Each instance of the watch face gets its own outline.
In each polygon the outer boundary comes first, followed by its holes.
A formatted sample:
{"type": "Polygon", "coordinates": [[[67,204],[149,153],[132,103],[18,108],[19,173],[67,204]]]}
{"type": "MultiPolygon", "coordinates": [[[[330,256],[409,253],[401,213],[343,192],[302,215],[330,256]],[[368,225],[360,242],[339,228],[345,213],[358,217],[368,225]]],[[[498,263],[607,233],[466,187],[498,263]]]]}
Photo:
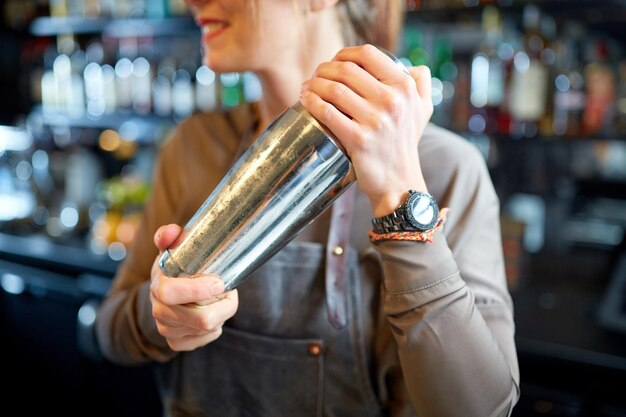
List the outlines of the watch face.
{"type": "Polygon", "coordinates": [[[416,194],[411,194],[407,202],[407,212],[406,214],[409,221],[416,227],[421,230],[426,230],[431,228],[435,225],[438,214],[438,210],[435,201],[428,195],[424,193],[414,193],[416,194]]]}

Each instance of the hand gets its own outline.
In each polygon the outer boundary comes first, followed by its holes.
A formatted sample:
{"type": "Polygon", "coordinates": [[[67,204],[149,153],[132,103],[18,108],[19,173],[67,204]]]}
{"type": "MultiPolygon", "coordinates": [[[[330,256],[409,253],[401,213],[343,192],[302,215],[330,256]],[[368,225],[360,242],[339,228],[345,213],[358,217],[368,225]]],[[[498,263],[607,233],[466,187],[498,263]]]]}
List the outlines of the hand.
{"type": "MultiPolygon", "coordinates": [[[[215,340],[221,335],[223,323],[234,315],[238,307],[238,292],[234,290],[224,293],[224,283],[219,277],[208,275],[197,275],[193,277],[180,277],[172,278],[162,274],[158,264],[160,254],[152,265],[150,295],[152,306],[152,314],[156,322],[158,331],[167,340],[169,347],[175,351],[189,351],[205,345],[215,340]]],[[[161,253],[174,243],[181,231],[180,227],[174,224],[160,227],[154,237],[155,244],[161,253]]]]}
{"type": "Polygon", "coordinates": [[[301,94],[301,103],[313,116],[331,130],[344,147],[354,167],[359,187],[369,198],[376,217],[389,214],[403,202],[409,189],[427,191],[419,162],[418,143],[433,112],[430,71],[427,66],[410,67],[408,75],[384,53],[372,45],[343,48],[333,59],[318,66],[312,78],[303,84],[301,94]]]}

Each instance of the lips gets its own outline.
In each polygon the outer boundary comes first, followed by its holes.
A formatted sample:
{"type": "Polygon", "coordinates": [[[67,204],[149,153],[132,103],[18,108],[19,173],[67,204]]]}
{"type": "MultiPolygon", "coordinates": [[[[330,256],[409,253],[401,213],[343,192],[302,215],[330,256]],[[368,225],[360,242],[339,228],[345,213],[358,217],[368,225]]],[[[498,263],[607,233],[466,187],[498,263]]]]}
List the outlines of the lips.
{"type": "Polygon", "coordinates": [[[208,41],[213,39],[223,32],[229,25],[226,21],[214,19],[198,19],[197,23],[199,27],[200,26],[204,40],[208,41]]]}

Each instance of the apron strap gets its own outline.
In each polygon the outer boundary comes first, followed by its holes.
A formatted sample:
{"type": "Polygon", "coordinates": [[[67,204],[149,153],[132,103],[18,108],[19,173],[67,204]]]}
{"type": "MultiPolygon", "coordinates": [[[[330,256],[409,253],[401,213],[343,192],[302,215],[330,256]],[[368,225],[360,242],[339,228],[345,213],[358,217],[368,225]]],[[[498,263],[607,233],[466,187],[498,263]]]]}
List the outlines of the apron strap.
{"type": "Polygon", "coordinates": [[[335,329],[340,330],[347,324],[347,312],[345,288],[346,288],[346,278],[348,271],[348,247],[350,243],[350,229],[354,203],[357,187],[352,183],[337,199],[332,206],[332,210],[326,250],[325,281],[327,311],[329,320],[335,329]]]}

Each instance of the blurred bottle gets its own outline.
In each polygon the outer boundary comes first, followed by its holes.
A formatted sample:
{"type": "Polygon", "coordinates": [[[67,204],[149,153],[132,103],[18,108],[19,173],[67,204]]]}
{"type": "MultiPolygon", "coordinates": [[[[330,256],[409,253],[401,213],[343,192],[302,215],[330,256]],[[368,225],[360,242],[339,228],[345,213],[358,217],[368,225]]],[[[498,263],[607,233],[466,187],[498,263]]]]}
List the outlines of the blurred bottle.
{"type": "Polygon", "coordinates": [[[618,69],[619,79],[617,91],[616,108],[616,114],[614,124],[614,134],[621,136],[626,136],[626,60],[622,60],[619,64],[618,69]]]}
{"type": "Polygon", "coordinates": [[[453,113],[452,109],[454,100],[455,90],[454,84],[457,77],[457,67],[453,60],[453,48],[451,40],[445,37],[438,37],[435,41],[432,80],[432,95],[434,107],[434,111],[432,119],[433,122],[445,127],[451,127],[452,123],[453,113]]]}
{"type": "Polygon", "coordinates": [[[219,76],[221,90],[220,91],[220,100],[222,107],[227,108],[235,107],[242,103],[244,98],[243,95],[243,83],[241,73],[224,73],[219,76]]]}
{"type": "Polygon", "coordinates": [[[603,39],[597,39],[593,42],[592,53],[592,58],[589,63],[585,66],[584,74],[586,89],[586,98],[583,116],[583,134],[587,136],[608,133],[610,124],[613,119],[615,100],[615,77],[612,69],[608,62],[608,47],[607,42],[603,39]]]}
{"type": "Polygon", "coordinates": [[[84,17],[89,18],[96,18],[101,16],[101,0],[84,0],[83,13],[84,17]]]}
{"type": "Polygon", "coordinates": [[[540,29],[541,13],[540,9],[534,4],[526,4],[523,10],[523,49],[515,54],[511,82],[509,100],[509,107],[512,119],[511,135],[515,137],[535,137],[538,132],[538,123],[540,119],[546,112],[548,75],[548,69],[541,59],[541,53],[544,48],[545,42],[541,35],[540,29]]]}
{"type": "Polygon", "coordinates": [[[101,160],[92,151],[85,147],[78,147],[68,151],[65,174],[65,194],[59,217],[65,233],[73,232],[75,234],[84,232],[89,225],[89,219],[88,212],[90,205],[96,200],[96,189],[103,176],[103,169],[101,160]]]}
{"type": "Polygon", "coordinates": [[[194,87],[192,83],[191,73],[186,67],[179,67],[174,73],[172,79],[172,109],[175,120],[180,121],[192,114],[195,108],[194,87]]]}
{"type": "Polygon", "coordinates": [[[407,25],[404,32],[404,43],[405,57],[410,61],[410,65],[414,66],[425,65],[429,65],[429,56],[423,45],[423,35],[416,25],[407,25]]]}
{"type": "Polygon", "coordinates": [[[452,106],[452,129],[457,132],[465,132],[468,128],[470,118],[472,115],[472,107],[470,101],[470,96],[471,72],[470,65],[464,61],[457,62],[457,76],[455,86],[455,91],[452,106]]]}
{"type": "Polygon", "coordinates": [[[146,11],[147,17],[152,18],[163,18],[167,16],[167,0],[147,0],[146,3],[146,11]]]}
{"type": "Polygon", "coordinates": [[[553,126],[553,110],[554,106],[553,102],[555,90],[554,80],[556,75],[555,63],[556,59],[556,55],[554,49],[554,44],[556,37],[556,23],[553,17],[548,14],[542,14],[540,20],[540,35],[543,41],[543,47],[540,52],[540,59],[547,71],[547,79],[545,97],[545,109],[538,122],[538,131],[541,136],[548,139],[554,135],[553,126]]]}
{"type": "Polygon", "coordinates": [[[67,0],[49,0],[49,4],[50,16],[55,17],[64,17],[68,16],[68,7],[67,0]]]}
{"type": "Polygon", "coordinates": [[[129,56],[121,56],[115,64],[115,81],[116,103],[118,109],[132,109],[132,84],[133,62],[129,56]]]}
{"type": "Polygon", "coordinates": [[[173,109],[172,96],[172,81],[175,70],[175,63],[170,59],[163,59],[158,65],[157,75],[152,82],[152,91],[153,111],[157,116],[164,117],[171,117],[173,109]]]}
{"type": "Polygon", "coordinates": [[[502,28],[499,10],[495,6],[489,5],[484,7],[482,15],[482,24],[484,39],[479,48],[478,52],[472,57],[471,70],[471,91],[470,100],[475,109],[470,128],[474,133],[482,133],[493,134],[497,132],[498,126],[499,111],[502,105],[505,87],[504,82],[504,63],[497,52],[502,40],[502,28]]]}
{"type": "Polygon", "coordinates": [[[87,62],[83,74],[85,89],[85,94],[87,117],[94,119],[101,118],[105,113],[106,108],[105,93],[105,81],[102,68],[103,52],[102,46],[100,42],[94,41],[88,47],[86,52],[87,62]]]}
{"type": "Polygon", "coordinates": [[[150,113],[152,109],[152,70],[150,62],[144,56],[139,56],[133,61],[132,68],[131,83],[132,107],[135,112],[142,115],[145,115],[150,113]]]}
{"type": "Polygon", "coordinates": [[[556,51],[556,58],[554,84],[553,114],[552,129],[555,135],[559,136],[576,137],[580,136],[583,110],[585,103],[584,77],[581,70],[582,66],[582,54],[580,43],[581,28],[574,24],[568,24],[564,30],[564,36],[558,43],[556,51]]]}
{"type": "Polygon", "coordinates": [[[211,111],[217,108],[217,101],[218,97],[217,90],[217,78],[215,72],[206,66],[204,65],[200,65],[195,74],[195,90],[196,108],[201,111],[211,111]]]}
{"type": "Polygon", "coordinates": [[[262,87],[261,83],[259,79],[254,73],[250,72],[245,72],[242,74],[243,92],[243,98],[245,102],[255,102],[260,100],[263,94],[262,87]]]}
{"type": "MultiPolygon", "coordinates": [[[[189,13],[189,11],[185,3],[185,0],[165,0],[168,2],[167,6],[168,10],[168,14],[174,16],[181,16],[185,15],[189,13]]],[[[155,1],[157,0],[150,0],[155,1]]]]}
{"type": "Polygon", "coordinates": [[[86,54],[80,47],[78,43],[73,43],[74,48],[70,55],[70,69],[71,73],[70,78],[70,92],[68,96],[68,114],[73,117],[83,117],[85,110],[84,71],[86,64],[86,54]]]}
{"type": "Polygon", "coordinates": [[[90,248],[97,253],[107,253],[113,260],[122,260],[125,256],[127,247],[133,240],[139,225],[142,208],[150,191],[149,184],[140,177],[131,172],[110,178],[100,183],[98,187],[98,201],[103,210],[99,209],[92,225],[90,248]]]}

